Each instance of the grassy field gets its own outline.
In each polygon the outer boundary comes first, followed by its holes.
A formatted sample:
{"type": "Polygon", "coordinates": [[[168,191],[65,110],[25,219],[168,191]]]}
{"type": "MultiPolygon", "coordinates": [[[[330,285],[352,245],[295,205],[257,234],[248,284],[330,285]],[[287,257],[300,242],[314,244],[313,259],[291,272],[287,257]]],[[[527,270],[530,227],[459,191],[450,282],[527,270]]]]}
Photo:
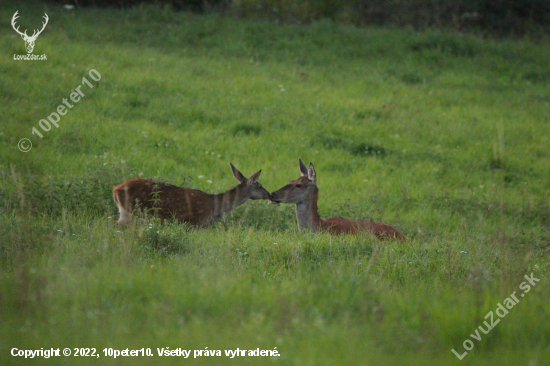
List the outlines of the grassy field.
{"type": "Polygon", "coordinates": [[[212,365],[550,365],[549,189],[550,167],[550,45],[526,40],[497,41],[446,33],[383,29],[358,29],[323,21],[303,26],[180,13],[155,8],[73,11],[40,4],[22,5],[8,0],[0,9],[0,365],[116,365],[201,364],[212,365]],[[116,227],[117,211],[111,197],[112,187],[129,177],[142,176],[218,193],[235,186],[230,161],[247,176],[262,168],[261,183],[271,192],[299,176],[298,158],[315,163],[320,193],[319,209],[322,217],[339,216],[385,222],[400,228],[410,239],[405,243],[381,242],[369,237],[334,237],[297,232],[293,206],[248,201],[211,228],[203,230],[141,218],[123,233],[116,227]],[[51,17],[48,26],[37,39],[34,54],[47,54],[47,61],[14,61],[13,55],[25,54],[24,43],[11,27],[10,18],[18,9],[22,28],[36,28],[44,11],[51,17]],[[279,357],[177,357],[157,357],[161,347],[191,350],[278,349],[279,357]],[[100,357],[12,358],[13,349],[95,348],[100,357]],[[470,337],[514,290],[520,302],[480,341],[470,337]],[[80,84],[84,97],[48,132],[38,127],[80,84]],[[138,349],[150,347],[155,357],[105,357],[103,349],[138,349]],[[518,287],[531,272],[539,281],[527,294],[518,287]],[[30,138],[33,148],[25,154],[17,147],[19,139],[30,138]],[[451,349],[462,355],[467,338],[475,346],[460,362],[451,349]],[[91,68],[102,75],[99,81],[91,80],[91,68]],[[42,132],[43,138],[32,134],[33,127],[42,132]]]}

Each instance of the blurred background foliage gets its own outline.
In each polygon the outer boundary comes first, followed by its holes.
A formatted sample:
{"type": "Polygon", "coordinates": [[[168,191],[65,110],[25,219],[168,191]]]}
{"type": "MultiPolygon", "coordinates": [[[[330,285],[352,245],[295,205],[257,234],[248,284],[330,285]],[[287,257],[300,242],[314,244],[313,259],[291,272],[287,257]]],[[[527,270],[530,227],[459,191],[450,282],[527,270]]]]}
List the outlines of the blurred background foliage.
{"type": "Polygon", "coordinates": [[[419,30],[433,28],[461,31],[473,31],[499,36],[519,35],[543,32],[550,30],[550,1],[544,0],[113,0],[50,0],[54,3],[63,4],[72,4],[78,7],[96,6],[101,7],[122,7],[143,6],[149,4],[171,7],[175,10],[186,10],[198,12],[207,12],[214,11],[228,13],[244,18],[252,17],[307,24],[314,20],[327,19],[363,26],[370,25],[408,27],[419,30]]]}

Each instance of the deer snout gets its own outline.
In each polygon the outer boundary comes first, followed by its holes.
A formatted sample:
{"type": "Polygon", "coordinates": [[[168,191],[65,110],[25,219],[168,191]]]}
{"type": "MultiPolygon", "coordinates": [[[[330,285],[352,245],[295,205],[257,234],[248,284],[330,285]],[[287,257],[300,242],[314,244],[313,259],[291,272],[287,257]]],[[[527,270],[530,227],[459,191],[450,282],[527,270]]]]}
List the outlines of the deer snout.
{"type": "Polygon", "coordinates": [[[250,199],[255,200],[262,200],[271,198],[269,193],[266,189],[262,188],[259,190],[257,190],[253,191],[251,196],[250,199]]]}
{"type": "Polygon", "coordinates": [[[276,204],[281,203],[281,201],[278,197],[277,199],[277,191],[269,194],[269,199],[271,204],[276,204]]]}

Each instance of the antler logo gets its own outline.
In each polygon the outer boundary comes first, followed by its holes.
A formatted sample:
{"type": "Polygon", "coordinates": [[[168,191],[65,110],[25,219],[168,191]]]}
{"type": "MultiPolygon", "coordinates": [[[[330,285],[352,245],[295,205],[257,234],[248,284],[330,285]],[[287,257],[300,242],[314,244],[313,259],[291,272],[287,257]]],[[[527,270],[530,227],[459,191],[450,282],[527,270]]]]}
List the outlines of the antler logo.
{"type": "Polygon", "coordinates": [[[32,53],[35,43],[37,38],[47,25],[49,19],[46,13],[43,17],[46,20],[43,23],[42,29],[38,30],[34,30],[32,36],[27,36],[27,29],[23,32],[19,31],[19,26],[16,27],[16,20],[18,17],[18,12],[17,10],[12,19],[11,23],[13,28],[17,33],[21,35],[22,39],[24,40],[27,53],[32,53]]]}

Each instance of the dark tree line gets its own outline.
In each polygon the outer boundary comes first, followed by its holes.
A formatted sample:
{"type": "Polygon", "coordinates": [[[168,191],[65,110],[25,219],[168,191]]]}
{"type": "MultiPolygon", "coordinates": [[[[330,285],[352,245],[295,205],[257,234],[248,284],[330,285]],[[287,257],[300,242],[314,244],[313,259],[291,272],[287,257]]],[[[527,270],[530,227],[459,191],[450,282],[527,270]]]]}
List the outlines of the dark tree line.
{"type": "Polygon", "coordinates": [[[242,17],[260,17],[300,23],[305,23],[324,18],[348,22],[362,26],[375,25],[410,26],[416,29],[437,28],[460,30],[477,30],[504,35],[509,34],[522,34],[528,32],[548,31],[550,27],[550,0],[51,0],[65,5],[68,1],[73,1],[76,6],[81,7],[92,6],[121,8],[149,4],[172,7],[176,11],[185,10],[198,12],[213,11],[229,12],[242,17]]]}

